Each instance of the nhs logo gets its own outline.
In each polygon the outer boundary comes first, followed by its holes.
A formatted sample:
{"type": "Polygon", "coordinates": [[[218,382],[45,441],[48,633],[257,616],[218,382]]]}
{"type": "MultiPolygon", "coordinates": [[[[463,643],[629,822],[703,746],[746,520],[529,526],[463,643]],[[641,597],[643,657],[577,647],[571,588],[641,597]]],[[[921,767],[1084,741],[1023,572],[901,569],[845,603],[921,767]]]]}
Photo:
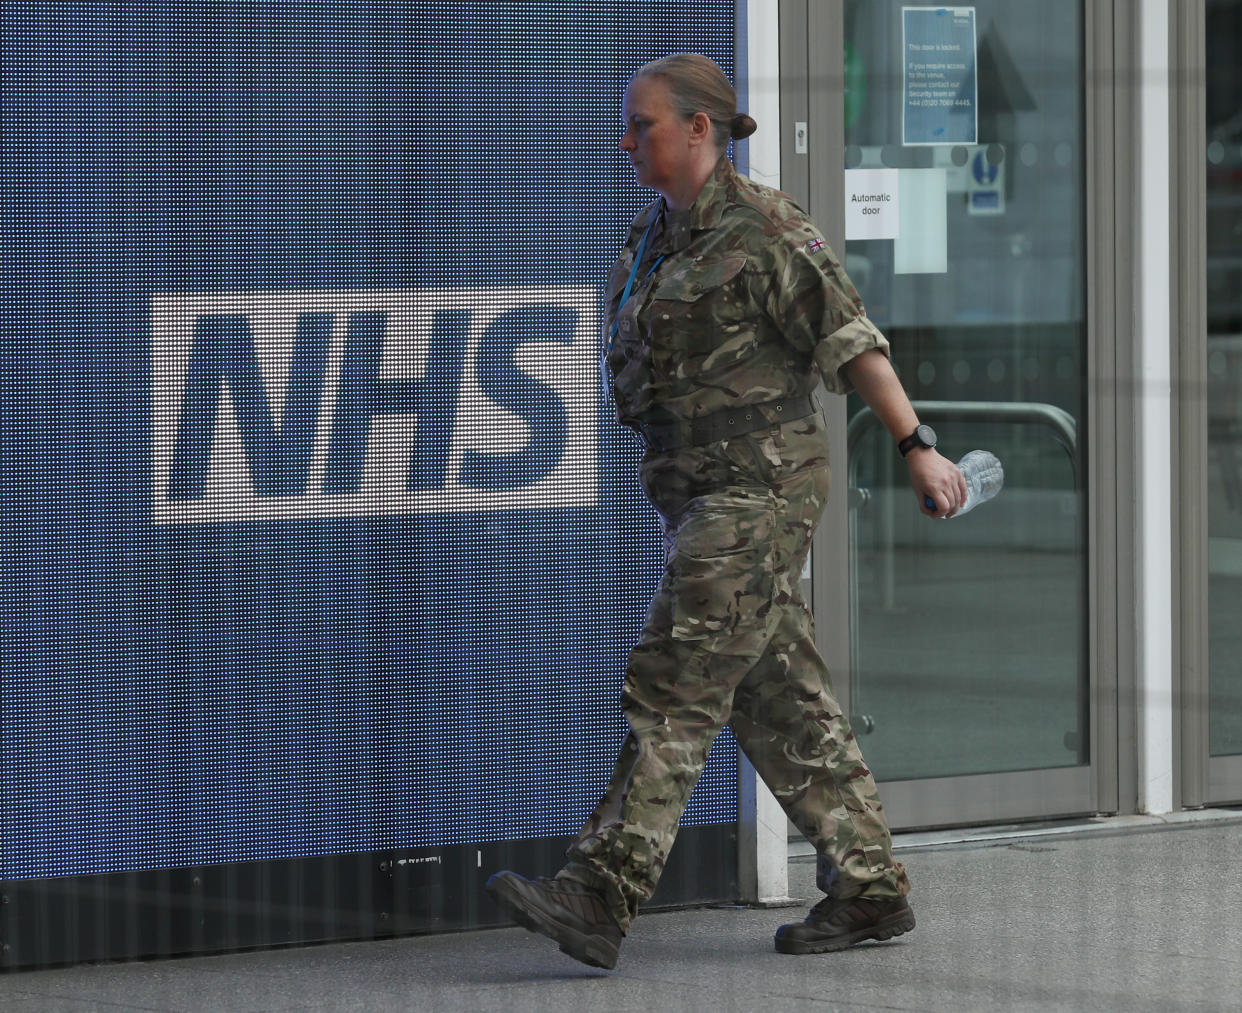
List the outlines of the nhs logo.
{"type": "Polygon", "coordinates": [[[155,296],[152,303],[153,520],[165,524],[324,516],[537,509],[591,505],[597,501],[597,292],[592,288],[507,288],[499,289],[433,289],[398,292],[285,292],[155,296]]]}

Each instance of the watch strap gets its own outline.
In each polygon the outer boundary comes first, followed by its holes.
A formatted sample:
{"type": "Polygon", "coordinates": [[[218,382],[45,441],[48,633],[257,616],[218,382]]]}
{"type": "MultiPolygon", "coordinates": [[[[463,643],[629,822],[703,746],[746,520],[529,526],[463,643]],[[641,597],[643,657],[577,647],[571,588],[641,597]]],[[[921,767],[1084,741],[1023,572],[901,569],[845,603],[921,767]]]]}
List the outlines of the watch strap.
{"type": "Polygon", "coordinates": [[[908,452],[916,447],[936,447],[937,439],[935,432],[928,426],[920,423],[911,434],[898,443],[898,448],[903,458],[907,456],[908,452]]]}

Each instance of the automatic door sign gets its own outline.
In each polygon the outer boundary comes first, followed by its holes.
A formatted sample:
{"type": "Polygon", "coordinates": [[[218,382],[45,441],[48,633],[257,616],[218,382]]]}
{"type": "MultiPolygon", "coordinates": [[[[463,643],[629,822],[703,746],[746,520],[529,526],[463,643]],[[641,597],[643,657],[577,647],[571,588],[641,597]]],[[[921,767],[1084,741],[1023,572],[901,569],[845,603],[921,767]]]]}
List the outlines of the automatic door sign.
{"type": "Polygon", "coordinates": [[[899,169],[846,169],[845,176],[845,223],[847,240],[876,239],[896,239],[899,233],[900,213],[899,184],[899,169]]]}
{"type": "Polygon", "coordinates": [[[903,7],[903,143],[907,145],[974,144],[977,140],[977,60],[975,7],[903,7]]]}

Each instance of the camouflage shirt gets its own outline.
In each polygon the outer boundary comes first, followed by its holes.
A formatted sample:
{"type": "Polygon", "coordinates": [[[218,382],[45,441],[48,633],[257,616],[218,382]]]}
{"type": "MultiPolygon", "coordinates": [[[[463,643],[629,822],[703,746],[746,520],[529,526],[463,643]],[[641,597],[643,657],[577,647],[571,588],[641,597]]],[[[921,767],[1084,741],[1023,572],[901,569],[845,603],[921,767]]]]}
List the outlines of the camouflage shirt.
{"type": "Polygon", "coordinates": [[[671,212],[660,198],[637,215],[620,258],[609,275],[604,302],[604,334],[611,335],[606,353],[620,421],[696,418],[724,408],[811,393],[821,375],[828,389],[845,394],[850,388],[841,368],[860,353],[875,347],[887,353],[888,342],[867,317],[857,292],[812,220],[786,195],[740,176],[727,158],[722,158],[690,210],[671,212]],[[618,305],[645,233],[647,240],[629,299],[618,305]]]}

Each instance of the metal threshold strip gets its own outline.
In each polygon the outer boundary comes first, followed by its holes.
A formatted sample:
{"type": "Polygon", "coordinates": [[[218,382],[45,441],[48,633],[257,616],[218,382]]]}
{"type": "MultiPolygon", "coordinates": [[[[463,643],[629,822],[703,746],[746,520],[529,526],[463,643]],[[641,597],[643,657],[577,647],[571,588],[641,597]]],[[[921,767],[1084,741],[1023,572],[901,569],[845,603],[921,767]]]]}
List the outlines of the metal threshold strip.
{"type": "MultiPolygon", "coordinates": [[[[1137,814],[1095,817],[1062,821],[973,827],[893,834],[894,851],[908,851],[951,846],[977,846],[1036,838],[1115,834],[1170,829],[1184,825],[1214,822],[1242,824],[1242,807],[1232,807],[1182,811],[1159,815],[1137,814]]],[[[814,858],[814,850],[804,839],[789,841],[789,858],[793,860],[814,858]]]]}

